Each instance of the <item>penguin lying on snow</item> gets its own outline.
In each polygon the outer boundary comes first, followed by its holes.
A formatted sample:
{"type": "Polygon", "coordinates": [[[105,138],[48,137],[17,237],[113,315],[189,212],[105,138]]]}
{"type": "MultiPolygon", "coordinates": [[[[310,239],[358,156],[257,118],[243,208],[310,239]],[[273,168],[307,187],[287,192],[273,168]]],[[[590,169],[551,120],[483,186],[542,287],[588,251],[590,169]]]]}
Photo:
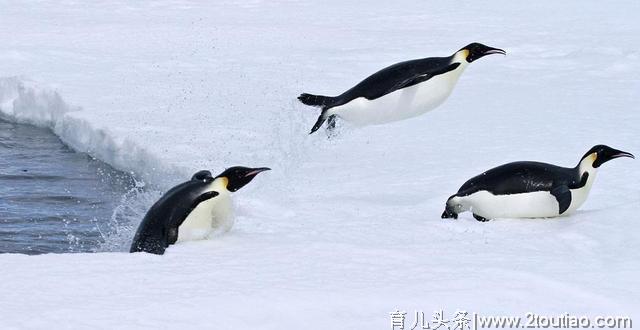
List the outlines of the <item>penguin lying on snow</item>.
{"type": "Polygon", "coordinates": [[[596,145],[587,152],[575,168],[566,168],[544,163],[534,162],[514,162],[491,169],[465,182],[456,194],[448,198],[442,218],[457,218],[458,214],[465,211],[471,211],[476,219],[480,221],[496,218],[531,218],[554,217],[572,212],[582,205],[586,199],[593,183],[598,168],[604,163],[612,159],[623,157],[635,158],[630,153],[614,149],[604,145],[596,145]]]}
{"type": "Polygon", "coordinates": [[[130,252],[147,252],[157,254],[163,254],[166,248],[177,241],[205,239],[214,230],[228,231],[233,224],[232,206],[230,193],[235,192],[250,182],[257,174],[270,169],[265,167],[261,168],[238,167],[229,168],[214,178],[209,171],[204,170],[195,173],[191,179],[174,187],[164,194],[149,210],[139,226],[132,243],[130,252]]]}
{"type": "Polygon", "coordinates": [[[310,134],[319,129],[325,121],[329,119],[328,129],[334,129],[336,116],[359,126],[365,125],[386,123],[414,117],[434,109],[447,99],[461,74],[469,63],[489,54],[506,54],[504,50],[489,47],[479,43],[471,43],[450,56],[446,57],[435,57],[412,60],[394,64],[375,73],[342,94],[335,97],[308,94],[304,93],[297,98],[306,105],[321,107],[322,111],[310,134]]]}

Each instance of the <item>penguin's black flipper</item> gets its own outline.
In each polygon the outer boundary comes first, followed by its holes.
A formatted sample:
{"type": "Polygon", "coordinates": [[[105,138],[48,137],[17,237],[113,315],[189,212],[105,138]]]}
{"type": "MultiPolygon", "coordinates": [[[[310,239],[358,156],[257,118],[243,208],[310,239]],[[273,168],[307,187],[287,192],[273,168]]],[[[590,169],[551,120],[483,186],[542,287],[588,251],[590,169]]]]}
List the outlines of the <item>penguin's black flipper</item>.
{"type": "MultiPolygon", "coordinates": [[[[215,197],[219,195],[219,193],[215,191],[208,191],[199,196],[195,199],[187,212],[180,212],[180,216],[179,217],[175,217],[175,228],[178,228],[186,219],[191,212],[201,203],[205,201],[215,197]]],[[[177,233],[178,231],[176,229],[176,240],[177,238],[177,233]]]]}
{"type": "Polygon", "coordinates": [[[399,82],[386,91],[381,95],[376,95],[375,98],[394,92],[394,91],[412,86],[428,80],[436,76],[455,70],[461,63],[453,63],[442,68],[417,75],[408,79],[399,82]]]}
{"type": "Polygon", "coordinates": [[[569,207],[572,199],[571,192],[567,185],[561,185],[553,188],[550,193],[554,196],[558,202],[559,206],[559,215],[563,214],[569,207]]]}

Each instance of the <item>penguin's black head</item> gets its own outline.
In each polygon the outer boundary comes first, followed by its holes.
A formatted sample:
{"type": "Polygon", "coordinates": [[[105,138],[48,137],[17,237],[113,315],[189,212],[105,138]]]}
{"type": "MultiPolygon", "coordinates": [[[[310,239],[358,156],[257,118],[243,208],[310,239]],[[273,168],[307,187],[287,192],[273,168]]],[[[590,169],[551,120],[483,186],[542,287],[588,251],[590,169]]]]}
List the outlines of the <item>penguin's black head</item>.
{"type": "Polygon", "coordinates": [[[458,218],[458,214],[454,212],[453,208],[447,206],[441,216],[442,219],[453,218],[453,219],[457,219],[458,218]]]}
{"type": "Polygon", "coordinates": [[[452,199],[457,195],[452,195],[454,196],[449,197],[446,203],[446,206],[444,211],[441,216],[442,219],[453,218],[453,219],[457,219],[458,217],[458,213],[456,209],[456,205],[452,204],[452,199]]]}
{"type": "Polygon", "coordinates": [[[503,49],[494,48],[478,43],[471,43],[458,51],[467,51],[466,58],[466,62],[470,63],[478,59],[487,55],[494,54],[499,54],[506,55],[506,53],[503,49]]]}
{"type": "Polygon", "coordinates": [[[238,190],[253,180],[256,175],[264,171],[270,170],[271,169],[266,167],[256,168],[251,168],[239,166],[231,167],[227,169],[215,178],[227,178],[227,188],[230,192],[234,192],[238,190]]]}
{"type": "Polygon", "coordinates": [[[593,168],[597,168],[604,163],[610,160],[617,158],[623,157],[636,158],[630,153],[615,149],[605,145],[596,145],[589,150],[581,159],[581,161],[585,159],[590,157],[592,164],[593,168]]]}

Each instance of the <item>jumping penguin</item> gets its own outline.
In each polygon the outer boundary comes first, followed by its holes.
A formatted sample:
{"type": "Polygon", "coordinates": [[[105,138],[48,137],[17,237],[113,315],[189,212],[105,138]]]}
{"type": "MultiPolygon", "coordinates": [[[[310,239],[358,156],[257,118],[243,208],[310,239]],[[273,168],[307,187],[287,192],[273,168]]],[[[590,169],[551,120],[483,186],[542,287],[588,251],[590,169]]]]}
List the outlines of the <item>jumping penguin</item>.
{"type": "Polygon", "coordinates": [[[469,180],[462,185],[458,192],[447,200],[445,210],[441,218],[452,218],[457,219],[459,213],[470,210],[477,221],[485,221],[496,218],[547,218],[571,213],[582,205],[586,199],[596,176],[597,169],[604,163],[615,158],[624,157],[635,158],[630,153],[614,149],[605,145],[595,145],[581,159],[577,166],[573,168],[566,168],[544,163],[523,161],[510,163],[491,169],[469,180]]]}
{"type": "Polygon", "coordinates": [[[335,116],[339,117],[358,126],[381,124],[406,119],[420,115],[435,108],[445,101],[452,91],[458,79],[468,64],[482,57],[492,54],[506,54],[505,50],[489,47],[479,43],[472,43],[447,57],[435,57],[412,60],[398,63],[385,68],[368,77],[350,89],[338,96],[332,97],[303,93],[297,98],[304,104],[321,108],[321,113],[310,134],[319,129],[325,121],[329,118],[328,129],[332,130],[335,126],[335,116]]]}
{"type": "Polygon", "coordinates": [[[229,168],[214,178],[209,171],[205,170],[195,173],[191,179],[174,187],[164,194],[149,210],[139,226],[131,245],[130,252],[145,252],[157,254],[163,254],[168,246],[179,241],[205,239],[213,231],[228,231],[233,224],[231,193],[238,190],[250,182],[257,174],[270,169],[265,167],[259,168],[250,168],[237,166],[229,168]]]}

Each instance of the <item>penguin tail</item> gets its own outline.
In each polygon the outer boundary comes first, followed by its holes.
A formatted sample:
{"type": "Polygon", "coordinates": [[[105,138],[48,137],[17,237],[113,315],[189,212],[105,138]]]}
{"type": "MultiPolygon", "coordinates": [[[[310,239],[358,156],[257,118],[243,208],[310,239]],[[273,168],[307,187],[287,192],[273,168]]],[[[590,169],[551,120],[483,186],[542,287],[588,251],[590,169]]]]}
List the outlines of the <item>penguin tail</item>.
{"type": "Polygon", "coordinates": [[[309,134],[316,132],[324,123],[328,118],[329,122],[329,126],[328,128],[331,132],[335,127],[335,115],[328,115],[328,110],[336,105],[336,97],[333,97],[303,93],[298,98],[299,101],[306,105],[317,107],[321,107],[322,109],[321,113],[309,134]]]}
{"type": "Polygon", "coordinates": [[[306,105],[325,108],[330,108],[334,102],[335,98],[333,97],[304,93],[297,97],[299,101],[306,105]]]}

